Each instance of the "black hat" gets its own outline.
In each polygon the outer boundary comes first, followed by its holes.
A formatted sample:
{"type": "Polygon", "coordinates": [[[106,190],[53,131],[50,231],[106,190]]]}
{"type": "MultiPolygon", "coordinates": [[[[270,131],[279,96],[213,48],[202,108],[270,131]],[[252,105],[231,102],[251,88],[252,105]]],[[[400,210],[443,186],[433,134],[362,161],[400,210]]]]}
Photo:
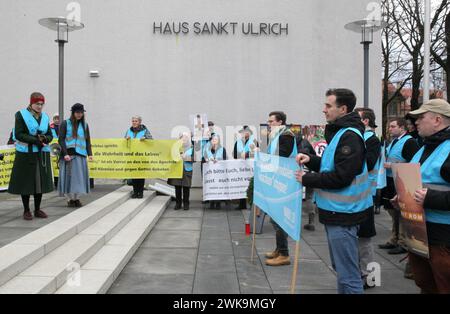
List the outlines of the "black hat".
{"type": "Polygon", "coordinates": [[[79,112],[85,112],[84,107],[82,104],[78,103],[77,103],[72,106],[71,111],[72,113],[79,112]]]}
{"type": "Polygon", "coordinates": [[[249,128],[250,127],[246,125],[242,127],[244,128],[240,130],[239,133],[250,132],[248,133],[253,134],[252,130],[249,128]]]}

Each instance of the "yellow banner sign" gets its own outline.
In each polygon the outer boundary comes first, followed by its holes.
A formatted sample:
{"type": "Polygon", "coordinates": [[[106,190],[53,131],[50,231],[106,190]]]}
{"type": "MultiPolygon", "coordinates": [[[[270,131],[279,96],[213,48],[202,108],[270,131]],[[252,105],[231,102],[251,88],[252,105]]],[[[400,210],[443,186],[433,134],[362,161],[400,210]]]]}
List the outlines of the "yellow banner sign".
{"type": "Polygon", "coordinates": [[[183,174],[183,162],[180,157],[181,145],[181,141],[171,140],[147,140],[143,141],[137,140],[115,139],[92,139],[93,161],[89,163],[90,173],[90,178],[121,179],[176,178],[181,178],[183,174]]]}
{"type": "Polygon", "coordinates": [[[15,148],[12,146],[4,146],[0,147],[0,153],[4,155],[4,160],[0,162],[0,191],[8,189],[10,178],[10,176],[14,161],[15,157],[15,148]]]}
{"type": "MultiPolygon", "coordinates": [[[[147,140],[143,141],[137,140],[115,139],[92,139],[93,161],[89,163],[89,173],[91,178],[104,179],[145,179],[158,178],[162,179],[173,178],[182,178],[183,172],[183,162],[180,156],[181,148],[182,150],[181,141],[173,140],[147,140]]],[[[12,168],[15,156],[15,149],[10,146],[5,146],[0,148],[0,152],[5,155],[4,161],[0,161],[0,190],[4,190],[8,188],[12,168]]],[[[58,157],[52,157],[53,163],[53,172],[54,176],[59,176],[58,165],[58,157]]]]}

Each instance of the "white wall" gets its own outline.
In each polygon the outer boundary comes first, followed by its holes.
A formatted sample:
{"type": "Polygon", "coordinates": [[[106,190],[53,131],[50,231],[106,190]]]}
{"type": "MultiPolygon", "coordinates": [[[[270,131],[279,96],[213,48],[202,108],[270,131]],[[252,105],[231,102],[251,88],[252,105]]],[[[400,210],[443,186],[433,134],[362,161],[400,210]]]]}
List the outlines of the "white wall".
{"type": "MultiPolygon", "coordinates": [[[[204,112],[220,126],[244,124],[257,125],[266,121],[268,112],[275,110],[287,111],[289,122],[308,124],[325,123],[321,112],[325,91],[331,87],[346,87],[354,89],[362,106],[363,90],[363,53],[359,35],[343,29],[347,22],[364,18],[370,13],[365,9],[370,0],[106,0],[82,0],[81,5],[81,20],[87,25],[84,30],[71,34],[66,50],[66,111],[76,101],[86,105],[93,137],[121,137],[129,124],[129,118],[135,114],[143,115],[145,122],[157,138],[169,138],[172,126],[187,124],[189,113],[204,112]],[[154,21],[274,22],[289,23],[289,36],[197,36],[192,33],[180,37],[154,35],[152,27],[154,21]],[[101,76],[95,79],[89,77],[89,70],[100,70],[101,76]]],[[[42,17],[67,16],[66,6],[69,1],[53,0],[1,0],[0,5],[0,75],[1,93],[0,116],[0,143],[4,143],[13,125],[13,114],[27,103],[31,91],[42,91],[47,98],[46,111],[50,114],[56,113],[58,85],[56,34],[40,26],[37,22],[42,17]]],[[[371,103],[381,121],[380,45],[371,45],[371,103]]],[[[374,42],[380,42],[379,33],[374,42]]]]}

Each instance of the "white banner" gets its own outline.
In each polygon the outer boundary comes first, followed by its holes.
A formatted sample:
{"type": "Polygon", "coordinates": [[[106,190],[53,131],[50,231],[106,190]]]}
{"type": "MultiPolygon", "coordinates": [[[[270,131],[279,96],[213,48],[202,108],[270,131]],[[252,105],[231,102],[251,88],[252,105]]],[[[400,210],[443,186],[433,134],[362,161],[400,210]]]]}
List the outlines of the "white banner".
{"type": "Polygon", "coordinates": [[[230,200],[247,198],[247,191],[250,181],[254,174],[254,159],[250,159],[246,160],[231,160],[205,163],[203,169],[203,201],[216,200],[230,200]]]}

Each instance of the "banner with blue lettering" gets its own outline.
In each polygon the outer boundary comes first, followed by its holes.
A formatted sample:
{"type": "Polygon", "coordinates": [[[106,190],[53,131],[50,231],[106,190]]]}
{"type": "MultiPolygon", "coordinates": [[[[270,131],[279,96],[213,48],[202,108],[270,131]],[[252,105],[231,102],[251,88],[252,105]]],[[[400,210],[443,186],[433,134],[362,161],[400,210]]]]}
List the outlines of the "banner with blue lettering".
{"type": "Polygon", "coordinates": [[[285,158],[273,155],[258,153],[255,159],[254,176],[254,203],[267,214],[294,240],[299,241],[301,228],[302,196],[302,185],[295,179],[295,172],[300,169],[294,158],[285,158]]]}

